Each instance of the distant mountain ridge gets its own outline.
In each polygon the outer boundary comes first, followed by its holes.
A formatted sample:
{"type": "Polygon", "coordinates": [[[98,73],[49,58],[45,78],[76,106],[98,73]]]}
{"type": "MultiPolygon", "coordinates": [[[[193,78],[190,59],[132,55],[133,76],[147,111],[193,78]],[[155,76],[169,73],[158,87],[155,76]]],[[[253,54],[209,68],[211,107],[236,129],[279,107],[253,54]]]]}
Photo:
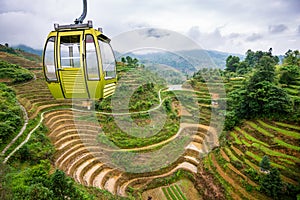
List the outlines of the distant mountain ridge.
{"type": "Polygon", "coordinates": [[[199,49],[194,50],[188,50],[173,52],[156,52],[141,54],[133,52],[127,53],[122,55],[121,53],[117,52],[115,53],[118,60],[122,57],[130,56],[138,59],[143,64],[160,64],[170,66],[186,74],[190,74],[202,68],[217,68],[224,69],[226,65],[226,60],[229,55],[234,55],[239,57],[242,59],[245,57],[242,55],[216,51],[199,49]]]}
{"type": "Polygon", "coordinates": [[[26,45],[20,44],[21,45],[13,46],[14,49],[19,49],[29,53],[35,54],[41,56],[42,56],[43,52],[43,50],[37,49],[35,49],[26,45]]]}
{"type": "MultiPolygon", "coordinates": [[[[155,52],[143,54],[132,52],[125,54],[124,55],[117,51],[114,52],[118,61],[123,57],[130,56],[136,58],[143,64],[161,64],[170,66],[184,73],[190,74],[196,70],[202,68],[217,68],[224,69],[226,65],[226,60],[229,55],[234,55],[240,57],[242,60],[244,57],[243,55],[217,51],[211,50],[196,49],[194,50],[185,50],[173,52],[155,52]]],[[[42,56],[43,50],[33,48],[26,45],[21,44],[13,47],[15,49],[19,49],[37,55],[42,56]]]]}

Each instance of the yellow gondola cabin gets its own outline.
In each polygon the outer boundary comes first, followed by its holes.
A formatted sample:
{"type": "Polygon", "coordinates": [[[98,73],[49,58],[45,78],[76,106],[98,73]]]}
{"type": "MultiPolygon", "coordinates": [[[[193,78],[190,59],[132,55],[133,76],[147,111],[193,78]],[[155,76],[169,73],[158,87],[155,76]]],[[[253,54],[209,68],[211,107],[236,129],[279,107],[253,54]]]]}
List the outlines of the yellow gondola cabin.
{"type": "Polygon", "coordinates": [[[110,44],[110,39],[97,30],[92,27],[92,22],[89,20],[87,24],[81,24],[61,25],[55,24],[55,30],[49,33],[44,49],[43,56],[43,68],[46,81],[49,88],[54,98],[59,99],[82,99],[95,100],[105,98],[113,94],[115,90],[117,80],[116,67],[116,62],[114,54],[110,44]]]}

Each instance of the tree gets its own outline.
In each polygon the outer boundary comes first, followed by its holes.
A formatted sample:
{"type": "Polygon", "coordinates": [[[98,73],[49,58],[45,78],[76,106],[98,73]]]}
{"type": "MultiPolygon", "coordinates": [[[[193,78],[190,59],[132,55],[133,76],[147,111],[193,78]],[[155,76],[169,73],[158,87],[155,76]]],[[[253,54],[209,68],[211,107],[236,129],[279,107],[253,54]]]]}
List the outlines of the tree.
{"type": "Polygon", "coordinates": [[[73,185],[70,182],[69,184],[66,176],[64,172],[60,170],[56,170],[54,174],[52,174],[51,179],[51,189],[54,193],[54,195],[58,198],[63,199],[67,196],[68,196],[73,193],[72,188],[73,185]]]}
{"type": "Polygon", "coordinates": [[[289,85],[293,83],[300,75],[300,68],[296,65],[283,65],[279,70],[279,81],[280,83],[289,85]]]}
{"type": "Polygon", "coordinates": [[[248,65],[250,68],[254,68],[259,62],[261,58],[265,56],[271,58],[274,62],[276,65],[279,61],[279,58],[277,56],[273,56],[272,53],[272,48],[270,48],[268,52],[259,51],[253,52],[253,51],[249,49],[246,53],[246,56],[245,61],[248,65]]]}
{"type": "Polygon", "coordinates": [[[128,65],[132,65],[132,58],[130,56],[126,56],[126,61],[128,65]]]}
{"type": "Polygon", "coordinates": [[[9,187],[8,181],[9,183],[9,180],[7,180],[7,173],[8,175],[11,171],[10,166],[9,166],[6,164],[4,164],[2,158],[0,158],[0,199],[11,199],[12,195],[12,189],[13,188],[9,187]]]}
{"type": "Polygon", "coordinates": [[[52,190],[55,197],[55,199],[87,199],[84,195],[84,194],[79,191],[75,186],[71,179],[70,178],[66,176],[64,172],[60,170],[56,170],[54,174],[52,174],[50,181],[50,189],[52,190]]]}
{"type": "Polygon", "coordinates": [[[36,184],[34,184],[29,187],[26,191],[26,192],[28,195],[29,199],[34,200],[45,200],[54,199],[54,197],[53,193],[49,188],[45,187],[40,183],[36,184]]]}
{"type": "Polygon", "coordinates": [[[249,82],[248,87],[253,87],[258,83],[263,81],[272,82],[270,83],[274,82],[275,74],[275,62],[271,57],[267,56],[263,56],[258,62],[256,66],[255,65],[256,70],[252,76],[251,77],[249,82]]]}
{"type": "Polygon", "coordinates": [[[256,53],[249,49],[246,53],[246,55],[245,62],[252,68],[256,65],[262,55],[262,52],[261,51],[257,51],[256,53]]]}
{"type": "Polygon", "coordinates": [[[126,63],[126,60],[123,56],[121,59],[121,62],[126,63]]]}
{"type": "Polygon", "coordinates": [[[299,67],[300,67],[300,54],[299,50],[297,50],[293,51],[289,49],[285,54],[283,62],[284,65],[295,65],[299,67]]]}
{"type": "Polygon", "coordinates": [[[267,81],[263,81],[250,86],[252,87],[247,87],[245,96],[243,97],[243,101],[242,107],[238,108],[241,117],[248,119],[252,118],[263,117],[279,118],[283,116],[288,115],[292,110],[292,102],[288,94],[282,89],[267,81]]]}
{"type": "Polygon", "coordinates": [[[239,65],[240,59],[239,57],[230,55],[226,60],[226,69],[224,70],[231,72],[236,72],[236,68],[237,69],[239,65]]]}
{"type": "Polygon", "coordinates": [[[270,173],[263,175],[259,182],[261,187],[261,191],[274,199],[280,199],[280,197],[283,192],[283,186],[284,186],[280,177],[280,172],[277,170],[279,169],[272,169],[271,168],[270,173]]]}
{"type": "MultiPolygon", "coordinates": [[[[266,53],[264,52],[259,52],[255,53],[249,50],[248,56],[259,58],[254,67],[254,72],[249,78],[244,87],[235,90],[229,93],[227,102],[228,104],[228,111],[226,115],[225,127],[227,130],[232,128],[242,119],[250,119],[259,117],[278,118],[285,116],[292,112],[293,108],[292,101],[286,91],[280,88],[275,85],[275,68],[276,60],[275,58],[267,54],[271,54],[271,52],[266,53]]],[[[252,59],[253,63],[255,59],[253,57],[252,59]]]]}
{"type": "Polygon", "coordinates": [[[244,61],[242,62],[240,62],[237,69],[236,70],[237,74],[243,75],[249,72],[249,68],[248,64],[244,61]]]}
{"type": "Polygon", "coordinates": [[[268,156],[266,155],[264,155],[259,165],[262,172],[263,171],[269,171],[271,166],[270,165],[270,161],[268,156]]]}
{"type": "Polygon", "coordinates": [[[135,58],[132,60],[132,65],[135,67],[139,66],[138,65],[139,60],[135,58]]]}

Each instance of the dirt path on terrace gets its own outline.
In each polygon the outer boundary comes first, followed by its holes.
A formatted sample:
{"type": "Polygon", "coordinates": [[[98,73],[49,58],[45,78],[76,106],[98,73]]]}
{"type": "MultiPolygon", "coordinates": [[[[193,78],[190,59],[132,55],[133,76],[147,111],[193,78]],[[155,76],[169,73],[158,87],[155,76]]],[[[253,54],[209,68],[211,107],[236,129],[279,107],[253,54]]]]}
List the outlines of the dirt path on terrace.
{"type": "Polygon", "coordinates": [[[140,177],[132,179],[131,180],[126,182],[121,186],[117,192],[118,195],[123,196],[127,196],[126,194],[126,190],[127,188],[131,183],[136,181],[140,179],[145,179],[143,180],[151,179],[155,179],[165,177],[171,175],[179,169],[184,169],[189,171],[193,173],[197,173],[197,168],[196,166],[192,164],[187,162],[184,162],[178,165],[170,171],[167,173],[154,176],[150,177],[140,177]]]}
{"type": "Polygon", "coordinates": [[[23,113],[23,116],[24,122],[23,126],[16,137],[14,138],[13,139],[3,150],[1,153],[3,156],[7,150],[14,144],[19,137],[23,134],[27,127],[29,118],[28,119],[28,115],[26,110],[18,101],[19,106],[20,106],[23,113]]]}

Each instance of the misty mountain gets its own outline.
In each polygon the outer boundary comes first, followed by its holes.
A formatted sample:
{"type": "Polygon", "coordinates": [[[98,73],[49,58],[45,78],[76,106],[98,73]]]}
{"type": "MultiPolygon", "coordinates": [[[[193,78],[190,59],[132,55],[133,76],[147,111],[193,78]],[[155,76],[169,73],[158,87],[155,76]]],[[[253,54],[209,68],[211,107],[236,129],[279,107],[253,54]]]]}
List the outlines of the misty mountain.
{"type": "Polygon", "coordinates": [[[21,44],[20,45],[14,46],[12,47],[15,49],[19,49],[26,52],[34,54],[41,56],[42,56],[43,50],[38,49],[34,49],[28,46],[21,44]]]}
{"type": "Polygon", "coordinates": [[[123,57],[130,56],[138,59],[141,63],[145,65],[150,64],[157,64],[170,66],[177,70],[178,70],[186,74],[190,74],[202,68],[219,68],[224,69],[226,65],[226,60],[229,55],[234,55],[238,56],[243,59],[242,55],[226,53],[217,51],[205,50],[185,50],[187,51],[168,52],[164,51],[160,52],[144,53],[140,53],[142,54],[132,52],[122,55],[118,52],[116,52],[117,61],[123,57]]]}
{"type": "MultiPolygon", "coordinates": [[[[188,50],[173,52],[162,51],[158,52],[151,52],[139,53],[131,52],[126,54],[122,54],[117,51],[115,53],[117,60],[121,60],[121,57],[132,56],[130,57],[137,58],[143,65],[151,65],[156,64],[169,66],[183,73],[187,74],[191,74],[196,71],[202,68],[219,68],[224,69],[226,65],[226,60],[229,55],[233,55],[238,56],[242,59],[245,57],[243,55],[235,54],[210,50],[197,49],[195,50],[188,50]]],[[[25,45],[17,45],[12,48],[19,49],[34,54],[41,56],[44,50],[35,49],[25,45]]]]}

